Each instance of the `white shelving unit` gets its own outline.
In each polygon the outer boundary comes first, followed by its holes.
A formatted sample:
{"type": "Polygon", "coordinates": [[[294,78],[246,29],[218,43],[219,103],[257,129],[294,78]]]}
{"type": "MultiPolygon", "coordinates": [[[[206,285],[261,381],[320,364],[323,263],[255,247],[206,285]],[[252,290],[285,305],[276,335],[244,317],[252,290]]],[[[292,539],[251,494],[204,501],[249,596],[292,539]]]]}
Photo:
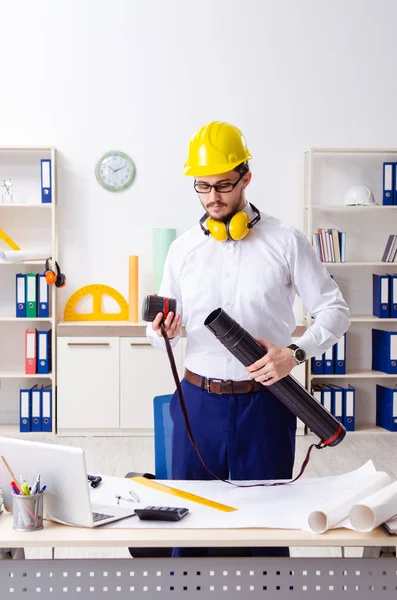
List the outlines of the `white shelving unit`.
{"type": "MultiPolygon", "coordinates": [[[[50,318],[17,318],[15,314],[15,277],[17,273],[43,273],[45,259],[38,260],[0,263],[0,435],[23,436],[35,435],[27,433],[19,434],[19,391],[22,386],[28,388],[37,385],[52,386],[52,433],[56,432],[56,332],[57,318],[56,287],[50,286],[50,318]],[[27,328],[52,329],[52,373],[45,375],[26,375],[24,367],[24,350],[25,332],[27,328]]],[[[13,183],[12,191],[14,204],[2,204],[0,198],[0,226],[22,249],[29,248],[35,249],[48,248],[48,255],[58,261],[57,226],[57,186],[56,149],[51,147],[0,147],[0,180],[11,178],[13,183]],[[48,204],[41,203],[40,159],[51,158],[52,202],[48,204]]],[[[9,249],[1,239],[0,249],[9,249]]],[[[41,432],[40,435],[52,435],[41,432]]]]}
{"type": "MultiPolygon", "coordinates": [[[[346,263],[324,263],[339,286],[350,308],[352,318],[347,337],[346,375],[312,375],[310,361],[307,365],[307,384],[310,389],[313,384],[329,381],[345,387],[350,380],[356,391],[356,433],[394,434],[376,426],[376,383],[393,386],[397,381],[397,376],[371,370],[372,351],[371,330],[375,328],[397,331],[397,319],[380,319],[372,314],[372,273],[397,273],[397,263],[382,263],[381,259],[389,234],[397,232],[397,206],[383,206],[383,162],[397,162],[397,149],[347,149],[313,148],[305,152],[304,161],[304,230],[310,241],[319,228],[335,228],[346,233],[346,263]],[[344,196],[348,189],[356,185],[365,185],[370,187],[378,206],[344,206],[344,196]]],[[[311,315],[304,315],[307,326],[312,322],[311,315]]]]}

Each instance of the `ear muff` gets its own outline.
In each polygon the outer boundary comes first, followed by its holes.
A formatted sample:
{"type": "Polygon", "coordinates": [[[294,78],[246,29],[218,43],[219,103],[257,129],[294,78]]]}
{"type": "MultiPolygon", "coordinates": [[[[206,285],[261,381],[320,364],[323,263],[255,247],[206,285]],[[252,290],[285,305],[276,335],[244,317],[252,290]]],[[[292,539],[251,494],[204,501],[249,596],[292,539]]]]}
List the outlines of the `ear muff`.
{"type": "Polygon", "coordinates": [[[244,211],[240,211],[234,215],[226,225],[227,231],[230,239],[237,241],[242,239],[249,233],[250,229],[248,226],[250,220],[248,216],[244,211]]]}
{"type": "Polygon", "coordinates": [[[44,273],[47,284],[54,285],[58,288],[65,287],[66,283],[66,279],[65,275],[61,272],[60,268],[57,262],[55,261],[56,272],[51,268],[49,263],[50,259],[47,259],[45,265],[45,273],[44,273]]]}
{"type": "Polygon", "coordinates": [[[215,220],[210,217],[207,220],[207,228],[212,237],[218,241],[222,242],[227,240],[228,238],[227,226],[224,222],[215,220]]]}
{"type": "Polygon", "coordinates": [[[261,219],[260,212],[254,205],[250,204],[251,207],[256,214],[256,216],[250,221],[249,216],[244,211],[240,211],[232,216],[226,223],[213,219],[206,213],[200,220],[200,226],[204,233],[208,236],[210,235],[218,241],[224,242],[228,239],[235,241],[239,241],[245,237],[256,223],[261,219]]]}

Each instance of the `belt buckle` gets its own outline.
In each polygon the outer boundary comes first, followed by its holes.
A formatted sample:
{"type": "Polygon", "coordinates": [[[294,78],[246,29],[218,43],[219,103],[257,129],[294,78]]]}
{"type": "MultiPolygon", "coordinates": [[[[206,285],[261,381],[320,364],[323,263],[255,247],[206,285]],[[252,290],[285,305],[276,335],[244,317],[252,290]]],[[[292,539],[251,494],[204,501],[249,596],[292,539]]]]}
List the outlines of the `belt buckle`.
{"type": "Polygon", "coordinates": [[[229,394],[233,394],[233,381],[231,380],[224,380],[215,378],[211,378],[207,380],[207,391],[211,393],[214,393],[218,395],[229,394]],[[229,388],[231,388],[226,391],[214,392],[210,389],[211,382],[216,382],[222,384],[222,383],[227,384],[229,384],[229,388]]]}
{"type": "Polygon", "coordinates": [[[210,388],[211,384],[211,382],[217,382],[222,383],[223,380],[221,379],[212,378],[208,378],[207,383],[207,391],[210,393],[214,393],[220,395],[223,393],[221,392],[212,392],[210,388]]]}

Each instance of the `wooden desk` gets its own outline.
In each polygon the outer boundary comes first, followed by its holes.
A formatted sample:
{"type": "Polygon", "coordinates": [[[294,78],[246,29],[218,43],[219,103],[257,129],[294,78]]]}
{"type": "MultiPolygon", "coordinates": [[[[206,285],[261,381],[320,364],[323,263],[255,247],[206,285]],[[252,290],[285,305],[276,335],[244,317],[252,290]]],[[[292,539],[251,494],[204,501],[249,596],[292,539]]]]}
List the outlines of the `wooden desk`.
{"type": "MultiPolygon", "coordinates": [[[[383,600],[396,600],[396,561],[388,558],[237,558],[88,559],[26,560],[0,561],[0,598],[10,600],[33,597],[45,600],[52,598],[113,598],[128,600],[135,591],[137,598],[184,600],[192,595],[200,600],[238,598],[279,600],[348,599],[367,600],[379,597],[383,600]]],[[[175,546],[341,546],[362,547],[387,546],[397,540],[381,527],[366,535],[343,529],[329,531],[322,536],[294,530],[246,529],[194,529],[126,529],[102,528],[88,529],[68,527],[46,521],[44,529],[38,532],[20,533],[13,531],[11,514],[3,514],[0,518],[0,545],[15,548],[85,546],[83,547],[114,546],[168,547],[175,546]]]]}

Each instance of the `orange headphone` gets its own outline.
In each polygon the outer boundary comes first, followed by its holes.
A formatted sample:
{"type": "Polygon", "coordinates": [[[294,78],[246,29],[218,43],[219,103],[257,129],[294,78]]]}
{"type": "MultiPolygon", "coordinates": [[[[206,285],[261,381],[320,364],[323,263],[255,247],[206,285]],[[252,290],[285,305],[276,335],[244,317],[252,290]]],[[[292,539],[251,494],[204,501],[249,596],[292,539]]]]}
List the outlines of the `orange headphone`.
{"type": "Polygon", "coordinates": [[[55,261],[56,272],[50,268],[50,263],[51,257],[46,260],[45,267],[45,273],[44,273],[47,284],[51,285],[54,284],[57,288],[61,288],[66,286],[66,277],[61,271],[59,266],[57,262],[55,261]]]}

